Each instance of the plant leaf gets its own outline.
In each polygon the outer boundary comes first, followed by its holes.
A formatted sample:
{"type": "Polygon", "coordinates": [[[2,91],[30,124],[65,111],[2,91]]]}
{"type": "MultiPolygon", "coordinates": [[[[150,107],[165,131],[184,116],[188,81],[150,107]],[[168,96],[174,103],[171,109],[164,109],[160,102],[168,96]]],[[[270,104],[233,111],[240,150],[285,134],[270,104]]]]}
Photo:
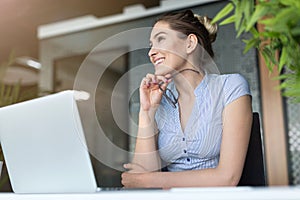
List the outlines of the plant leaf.
{"type": "Polygon", "coordinates": [[[236,38],[240,37],[240,36],[245,30],[245,26],[244,25],[240,26],[240,27],[236,36],[236,38]]]}
{"type": "Polygon", "coordinates": [[[293,36],[299,36],[300,34],[300,26],[294,28],[292,28],[291,31],[290,31],[293,36]]]}
{"type": "Polygon", "coordinates": [[[244,54],[248,52],[251,48],[255,47],[259,47],[258,46],[260,43],[260,39],[258,38],[253,38],[249,40],[244,40],[242,41],[246,43],[246,45],[243,52],[244,54]]]}
{"type": "Polygon", "coordinates": [[[249,30],[251,34],[255,37],[259,37],[259,33],[255,27],[253,27],[249,30]]]}
{"type": "Polygon", "coordinates": [[[213,23],[211,24],[215,23],[229,14],[234,8],[233,4],[231,2],[229,3],[219,12],[218,13],[213,19],[211,23],[213,23]]]}
{"type": "Polygon", "coordinates": [[[279,65],[278,67],[279,73],[281,72],[283,67],[287,62],[288,56],[286,47],[283,47],[282,50],[280,57],[279,65]]]}
{"type": "Polygon", "coordinates": [[[295,7],[299,9],[300,9],[300,1],[296,0],[279,0],[280,3],[286,6],[290,6],[295,7]]]}
{"type": "Polygon", "coordinates": [[[273,80],[283,80],[288,78],[289,76],[286,74],[281,74],[281,75],[274,77],[273,80]]]}
{"type": "Polygon", "coordinates": [[[229,17],[224,20],[220,23],[220,25],[224,25],[232,23],[235,21],[235,15],[233,15],[229,17]]]}
{"type": "Polygon", "coordinates": [[[236,16],[235,20],[236,19],[234,24],[235,26],[235,30],[239,30],[240,27],[243,19],[243,9],[241,9],[241,2],[240,0],[238,1],[233,1],[233,2],[235,6],[235,10],[234,15],[236,16]]]}
{"type": "Polygon", "coordinates": [[[259,19],[267,13],[268,13],[269,10],[270,9],[262,4],[258,4],[258,6],[257,4],[254,12],[250,20],[247,25],[246,30],[247,31],[249,31],[259,19]]]}
{"type": "Polygon", "coordinates": [[[267,67],[270,72],[273,72],[274,65],[276,64],[275,57],[274,59],[273,54],[271,50],[269,49],[271,48],[266,47],[265,48],[264,47],[262,51],[261,49],[261,53],[265,61],[265,63],[267,67]]]}

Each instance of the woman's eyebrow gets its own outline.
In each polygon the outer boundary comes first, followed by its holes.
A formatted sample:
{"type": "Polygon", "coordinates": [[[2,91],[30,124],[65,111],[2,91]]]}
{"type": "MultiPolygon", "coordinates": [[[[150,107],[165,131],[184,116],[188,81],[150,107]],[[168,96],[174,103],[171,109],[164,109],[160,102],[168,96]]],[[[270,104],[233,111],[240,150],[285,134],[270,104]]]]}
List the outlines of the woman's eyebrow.
{"type": "Polygon", "coordinates": [[[167,34],[167,33],[163,31],[159,31],[161,32],[156,33],[153,38],[156,38],[158,35],[163,34],[167,34]]]}

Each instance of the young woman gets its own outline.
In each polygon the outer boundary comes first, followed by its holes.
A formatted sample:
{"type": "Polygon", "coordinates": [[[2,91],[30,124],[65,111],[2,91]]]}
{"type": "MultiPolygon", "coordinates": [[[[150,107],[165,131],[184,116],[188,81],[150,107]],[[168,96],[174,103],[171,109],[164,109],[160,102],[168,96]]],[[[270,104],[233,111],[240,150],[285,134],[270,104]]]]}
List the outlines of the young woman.
{"type": "Polygon", "coordinates": [[[150,187],[161,188],[184,187],[221,186],[234,186],[238,184],[242,172],[250,135],[252,119],[251,97],[247,82],[241,75],[237,74],[218,75],[209,73],[211,70],[213,53],[211,43],[215,40],[217,27],[211,24],[209,18],[194,15],[192,11],[188,10],[183,12],[166,14],[156,21],[151,33],[149,57],[155,68],[155,73],[146,75],[140,83],[140,99],[139,128],[137,137],[134,157],[132,162],[124,165],[127,171],[122,174],[122,184],[126,187],[150,187]],[[163,167],[167,172],[160,171],[163,167]]]}

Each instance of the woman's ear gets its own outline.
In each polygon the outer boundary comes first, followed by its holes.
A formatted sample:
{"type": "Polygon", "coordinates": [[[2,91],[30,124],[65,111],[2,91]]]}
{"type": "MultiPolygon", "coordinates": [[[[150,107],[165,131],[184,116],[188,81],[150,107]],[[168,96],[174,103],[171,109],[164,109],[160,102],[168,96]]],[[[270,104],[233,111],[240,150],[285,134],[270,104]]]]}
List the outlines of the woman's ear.
{"type": "Polygon", "coordinates": [[[186,50],[188,54],[192,53],[196,48],[198,43],[198,39],[196,35],[194,34],[189,34],[187,38],[187,41],[186,50]]]}

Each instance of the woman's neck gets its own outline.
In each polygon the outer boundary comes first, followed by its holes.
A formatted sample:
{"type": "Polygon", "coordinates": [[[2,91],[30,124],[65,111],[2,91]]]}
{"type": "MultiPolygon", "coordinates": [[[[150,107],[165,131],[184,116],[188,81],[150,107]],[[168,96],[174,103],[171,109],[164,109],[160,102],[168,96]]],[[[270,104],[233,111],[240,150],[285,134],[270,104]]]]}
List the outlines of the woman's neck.
{"type": "Polygon", "coordinates": [[[186,68],[186,69],[181,70],[174,74],[173,76],[174,82],[176,86],[177,92],[178,90],[179,97],[182,96],[190,97],[194,95],[194,91],[195,89],[200,83],[203,80],[204,74],[203,72],[190,68],[186,68]]]}

